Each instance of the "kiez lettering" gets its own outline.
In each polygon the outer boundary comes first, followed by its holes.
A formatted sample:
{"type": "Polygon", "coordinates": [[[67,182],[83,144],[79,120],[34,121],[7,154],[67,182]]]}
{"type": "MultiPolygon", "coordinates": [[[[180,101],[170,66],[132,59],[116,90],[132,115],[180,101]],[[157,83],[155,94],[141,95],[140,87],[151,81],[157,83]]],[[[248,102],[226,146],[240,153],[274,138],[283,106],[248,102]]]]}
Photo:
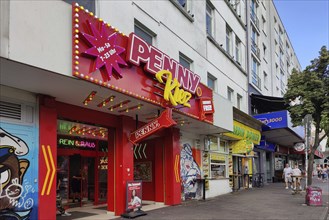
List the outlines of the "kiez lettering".
{"type": "Polygon", "coordinates": [[[160,83],[164,83],[163,78],[166,78],[165,86],[164,91],[164,98],[166,101],[170,101],[173,106],[177,106],[179,104],[190,108],[191,106],[189,102],[192,96],[192,94],[182,89],[180,89],[180,84],[176,78],[172,79],[172,73],[169,71],[165,70],[161,70],[156,74],[156,78],[160,83]]]}

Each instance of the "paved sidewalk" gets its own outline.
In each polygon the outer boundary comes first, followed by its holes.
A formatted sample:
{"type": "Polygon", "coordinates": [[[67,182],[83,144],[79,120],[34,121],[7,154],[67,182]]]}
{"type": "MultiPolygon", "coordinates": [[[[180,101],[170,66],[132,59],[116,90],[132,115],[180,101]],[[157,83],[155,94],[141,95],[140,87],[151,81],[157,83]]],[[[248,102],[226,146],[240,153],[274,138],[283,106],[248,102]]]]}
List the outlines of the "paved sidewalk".
{"type": "MultiPolygon", "coordinates": [[[[199,219],[205,220],[210,219],[283,219],[314,220],[318,219],[323,220],[327,218],[329,197],[328,199],[328,193],[323,193],[323,206],[317,207],[305,205],[305,191],[300,195],[291,195],[292,191],[284,189],[283,183],[274,183],[265,186],[262,188],[254,188],[249,190],[245,190],[217,197],[206,201],[192,202],[177,206],[173,206],[147,212],[147,216],[138,217],[138,220],[151,219],[161,219],[165,220],[178,219],[186,220],[199,219]]],[[[328,192],[328,185],[323,187],[327,187],[324,191],[328,192]]]]}
{"type": "MultiPolygon", "coordinates": [[[[261,188],[253,188],[248,190],[244,190],[220,196],[204,201],[194,201],[175,206],[170,206],[154,210],[149,210],[150,205],[142,208],[148,215],[136,218],[138,220],[155,219],[172,220],[176,219],[187,220],[194,220],[223,219],[227,220],[234,219],[272,219],[325,220],[329,220],[328,214],[329,198],[329,186],[328,182],[324,182],[314,179],[312,185],[321,187],[323,191],[323,206],[309,206],[305,205],[305,191],[300,194],[292,195],[292,190],[286,190],[283,183],[271,183],[261,188]]],[[[105,210],[98,214],[89,212],[85,207],[80,212],[86,212],[84,216],[83,213],[79,216],[73,215],[69,217],[57,217],[58,220],[78,219],[85,220],[90,219],[94,220],[107,219],[125,219],[111,214],[106,214],[105,210]]]]}

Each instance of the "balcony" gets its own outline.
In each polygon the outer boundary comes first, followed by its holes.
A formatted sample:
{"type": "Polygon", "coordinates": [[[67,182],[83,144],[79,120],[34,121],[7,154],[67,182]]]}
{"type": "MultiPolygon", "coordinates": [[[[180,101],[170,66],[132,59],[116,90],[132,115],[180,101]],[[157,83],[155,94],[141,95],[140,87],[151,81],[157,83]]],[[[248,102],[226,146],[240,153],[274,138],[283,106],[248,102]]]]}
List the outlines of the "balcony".
{"type": "Polygon", "coordinates": [[[281,48],[282,50],[283,48],[283,43],[282,38],[280,33],[279,38],[279,44],[281,48]]]}
{"type": "Polygon", "coordinates": [[[259,33],[259,20],[255,12],[256,11],[253,11],[252,7],[251,9],[250,17],[252,22],[252,23],[256,28],[259,33]]]}
{"type": "Polygon", "coordinates": [[[260,50],[257,45],[253,39],[251,39],[251,50],[260,61],[260,50]]]}
{"type": "Polygon", "coordinates": [[[252,84],[256,86],[257,88],[261,90],[261,80],[260,78],[254,70],[252,70],[252,84]]]}
{"type": "Polygon", "coordinates": [[[284,69],[284,64],[281,58],[280,59],[280,65],[281,69],[284,69]]]}

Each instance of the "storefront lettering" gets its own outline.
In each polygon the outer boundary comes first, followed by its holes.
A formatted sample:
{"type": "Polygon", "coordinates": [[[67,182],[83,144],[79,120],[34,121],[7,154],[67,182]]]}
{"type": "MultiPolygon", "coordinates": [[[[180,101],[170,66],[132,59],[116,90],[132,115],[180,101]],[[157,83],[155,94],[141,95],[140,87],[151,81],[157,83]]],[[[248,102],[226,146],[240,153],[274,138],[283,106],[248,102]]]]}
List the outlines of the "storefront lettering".
{"type": "Polygon", "coordinates": [[[160,122],[159,124],[158,120],[156,120],[151,123],[143,127],[135,132],[135,138],[137,139],[148,134],[153,131],[157,128],[160,127],[160,122]]]}
{"type": "Polygon", "coordinates": [[[180,84],[176,78],[172,79],[172,74],[170,71],[164,70],[160,70],[156,75],[156,79],[161,83],[163,83],[163,77],[167,78],[166,79],[165,87],[164,92],[164,99],[168,101],[170,101],[173,106],[178,106],[176,105],[181,104],[186,107],[191,107],[189,100],[191,99],[192,95],[191,93],[187,92],[182,89],[180,89],[180,84]],[[174,93],[171,92],[173,91],[174,93]]]}
{"type": "Polygon", "coordinates": [[[268,118],[270,119],[264,118],[258,118],[258,120],[267,125],[271,123],[280,122],[284,119],[281,117],[277,117],[275,118],[268,118]]]}
{"type": "Polygon", "coordinates": [[[128,49],[127,57],[130,62],[138,66],[142,63],[146,64],[144,68],[147,71],[154,74],[162,70],[168,70],[174,74],[174,76],[182,87],[193,94],[195,94],[197,88],[201,79],[201,77],[190,70],[184,67],[176,61],[172,59],[167,55],[153,46],[149,45],[142,39],[133,33],[131,33],[129,39],[130,39],[128,49]]]}
{"type": "Polygon", "coordinates": [[[246,138],[247,140],[258,141],[260,140],[260,135],[255,133],[251,131],[247,131],[246,138]]]}
{"type": "Polygon", "coordinates": [[[234,125],[233,134],[238,135],[236,136],[244,137],[245,133],[245,130],[241,127],[234,125]]]}
{"type": "Polygon", "coordinates": [[[96,146],[95,142],[89,141],[84,141],[74,140],[62,138],[61,137],[58,141],[59,146],[60,145],[69,146],[80,147],[95,148],[96,146]]]}

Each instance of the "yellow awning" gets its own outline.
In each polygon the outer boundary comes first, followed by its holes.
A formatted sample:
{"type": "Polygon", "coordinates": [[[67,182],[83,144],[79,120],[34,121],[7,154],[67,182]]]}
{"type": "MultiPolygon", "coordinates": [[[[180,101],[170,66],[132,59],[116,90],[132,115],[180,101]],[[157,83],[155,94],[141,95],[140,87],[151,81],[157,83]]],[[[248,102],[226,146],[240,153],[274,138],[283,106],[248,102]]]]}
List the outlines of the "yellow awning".
{"type": "Polygon", "coordinates": [[[248,140],[257,145],[260,143],[261,135],[260,131],[257,130],[243,124],[239,122],[234,120],[233,123],[233,132],[225,133],[223,134],[226,136],[234,138],[240,140],[248,140]]]}

